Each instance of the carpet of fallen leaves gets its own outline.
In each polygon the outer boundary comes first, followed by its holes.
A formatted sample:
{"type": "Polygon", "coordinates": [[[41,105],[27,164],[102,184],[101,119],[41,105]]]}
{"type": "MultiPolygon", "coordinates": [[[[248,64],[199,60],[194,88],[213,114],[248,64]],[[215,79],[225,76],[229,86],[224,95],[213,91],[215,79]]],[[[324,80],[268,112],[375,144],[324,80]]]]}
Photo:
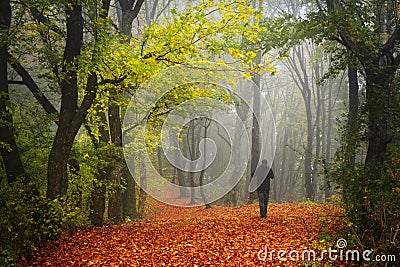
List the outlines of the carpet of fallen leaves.
{"type": "Polygon", "coordinates": [[[319,251],[327,247],[334,247],[335,240],[326,243],[322,242],[324,236],[337,236],[342,230],[342,223],[343,210],[339,207],[331,205],[313,204],[270,204],[268,211],[268,217],[264,219],[259,218],[258,206],[254,204],[236,208],[213,206],[210,210],[203,207],[184,208],[155,203],[145,219],[141,221],[88,229],[68,235],[64,235],[55,243],[47,243],[39,248],[30,263],[22,263],[21,266],[236,266],[345,266],[345,264],[325,261],[316,265],[298,260],[279,260],[276,253],[270,258],[268,254],[264,262],[258,258],[259,251],[267,248],[269,252],[283,250],[287,251],[296,250],[300,253],[305,249],[312,249],[319,251]]]}

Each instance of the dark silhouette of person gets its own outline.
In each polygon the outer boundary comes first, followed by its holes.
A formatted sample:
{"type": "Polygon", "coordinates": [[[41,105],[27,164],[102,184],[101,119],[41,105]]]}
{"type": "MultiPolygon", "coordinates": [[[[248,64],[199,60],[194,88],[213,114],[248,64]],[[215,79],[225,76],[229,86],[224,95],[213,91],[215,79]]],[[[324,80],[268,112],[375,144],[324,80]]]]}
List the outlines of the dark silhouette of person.
{"type": "Polygon", "coordinates": [[[262,164],[258,166],[254,173],[253,178],[253,179],[257,179],[257,184],[260,184],[258,188],[257,189],[258,198],[260,211],[260,217],[262,218],[266,218],[269,198],[270,186],[270,179],[274,179],[274,174],[272,170],[269,165],[268,167],[268,161],[264,159],[263,161],[262,159],[262,164]]]}

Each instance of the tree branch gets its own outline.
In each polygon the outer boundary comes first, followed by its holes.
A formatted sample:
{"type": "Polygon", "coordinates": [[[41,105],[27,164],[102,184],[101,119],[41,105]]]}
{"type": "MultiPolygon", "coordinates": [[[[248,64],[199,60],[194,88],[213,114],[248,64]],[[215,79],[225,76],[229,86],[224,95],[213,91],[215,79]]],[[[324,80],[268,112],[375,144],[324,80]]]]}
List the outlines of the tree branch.
{"type": "Polygon", "coordinates": [[[135,19],[138,15],[141,8],[143,4],[144,0],[137,0],[132,13],[133,19],[135,19]]]}
{"type": "MultiPolygon", "coordinates": [[[[15,71],[21,76],[23,84],[25,84],[32,93],[37,101],[38,101],[45,111],[49,114],[59,115],[59,113],[55,107],[53,105],[46,97],[40,89],[27,70],[9,53],[8,54],[8,61],[15,71]]],[[[58,118],[54,123],[58,124],[58,118]]]]}
{"type": "MultiPolygon", "coordinates": [[[[46,24],[44,25],[49,25],[50,23],[49,19],[46,17],[35,8],[31,7],[29,10],[34,19],[39,23],[46,24]]],[[[63,31],[56,25],[52,25],[50,28],[52,31],[58,34],[62,35],[63,33],[63,31]]]]}
{"type": "Polygon", "coordinates": [[[99,82],[99,86],[100,85],[110,84],[117,85],[124,81],[127,77],[127,75],[123,75],[122,77],[114,79],[103,79],[99,82]]]}
{"type": "Polygon", "coordinates": [[[399,44],[400,38],[400,26],[397,26],[396,28],[385,44],[383,45],[382,50],[387,53],[391,53],[390,52],[397,44],[399,44]]]}

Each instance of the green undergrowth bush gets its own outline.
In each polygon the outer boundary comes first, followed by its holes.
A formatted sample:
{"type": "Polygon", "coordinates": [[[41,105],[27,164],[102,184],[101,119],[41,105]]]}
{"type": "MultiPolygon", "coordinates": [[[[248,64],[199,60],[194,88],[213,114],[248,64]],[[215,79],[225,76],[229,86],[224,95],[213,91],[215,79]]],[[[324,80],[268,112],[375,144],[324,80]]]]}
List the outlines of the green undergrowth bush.
{"type": "Polygon", "coordinates": [[[343,204],[346,211],[347,229],[349,241],[362,250],[372,250],[376,254],[396,255],[400,258],[400,168],[400,148],[391,147],[391,157],[381,163],[366,165],[361,165],[351,168],[345,164],[339,164],[331,174],[343,192],[343,204]]]}
{"type": "Polygon", "coordinates": [[[71,232],[89,225],[88,216],[89,211],[85,208],[86,203],[82,204],[76,188],[72,185],[67,195],[60,199],[48,200],[43,192],[39,192],[38,186],[33,183],[27,184],[18,181],[9,186],[4,182],[0,189],[0,261],[0,266],[13,266],[18,259],[24,257],[29,260],[38,244],[44,241],[58,239],[62,232],[71,232]]]}
{"type": "Polygon", "coordinates": [[[0,189],[0,230],[1,234],[0,243],[0,266],[11,266],[15,263],[16,259],[23,256],[30,257],[37,243],[44,240],[54,239],[58,238],[62,231],[62,210],[60,204],[55,201],[49,201],[38,193],[34,184],[26,184],[18,181],[9,186],[4,184],[0,189]]]}

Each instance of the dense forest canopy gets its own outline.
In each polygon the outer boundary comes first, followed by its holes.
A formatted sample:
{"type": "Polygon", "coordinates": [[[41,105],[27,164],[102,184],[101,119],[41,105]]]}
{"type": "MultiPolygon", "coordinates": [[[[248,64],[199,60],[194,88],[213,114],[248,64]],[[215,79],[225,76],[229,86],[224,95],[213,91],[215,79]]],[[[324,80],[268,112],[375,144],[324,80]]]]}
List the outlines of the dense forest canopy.
{"type": "Polygon", "coordinates": [[[155,198],[171,204],[185,206],[237,206],[252,203],[256,196],[248,190],[251,176],[263,158],[271,162],[276,178],[271,183],[271,199],[276,203],[305,201],[334,203],[345,208],[348,238],[360,247],[372,247],[379,252],[399,254],[400,188],[400,89],[399,85],[400,47],[400,3],[392,0],[328,0],[324,1],[226,0],[221,1],[129,0],[28,0],[0,0],[0,149],[1,153],[0,224],[0,262],[7,265],[24,255],[30,255],[38,242],[58,238],[62,232],[109,223],[115,224],[143,219],[149,198],[155,198]],[[224,184],[218,184],[218,177],[227,177],[224,184]],[[229,188],[219,191],[217,184],[229,188]]]}

